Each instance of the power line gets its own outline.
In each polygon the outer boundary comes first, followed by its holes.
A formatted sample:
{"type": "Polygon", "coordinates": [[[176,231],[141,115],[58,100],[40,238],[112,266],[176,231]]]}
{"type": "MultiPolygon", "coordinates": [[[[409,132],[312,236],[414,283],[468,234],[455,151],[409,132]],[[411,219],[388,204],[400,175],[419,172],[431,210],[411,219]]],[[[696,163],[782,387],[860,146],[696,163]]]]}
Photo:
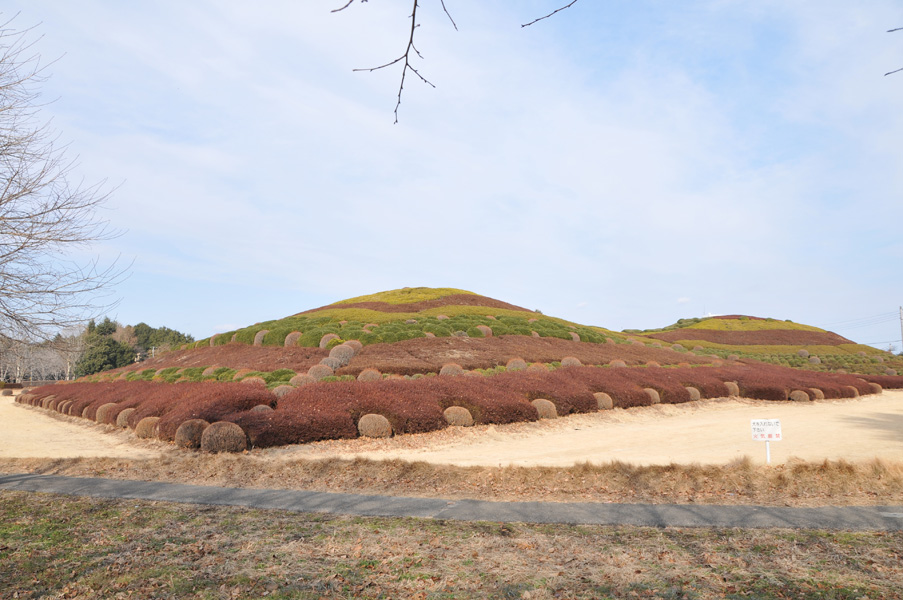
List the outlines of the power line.
{"type": "Polygon", "coordinates": [[[821,326],[822,328],[843,325],[847,326],[847,328],[862,326],[867,326],[873,324],[878,324],[897,319],[897,313],[895,311],[872,316],[856,318],[829,323],[821,326]]]}

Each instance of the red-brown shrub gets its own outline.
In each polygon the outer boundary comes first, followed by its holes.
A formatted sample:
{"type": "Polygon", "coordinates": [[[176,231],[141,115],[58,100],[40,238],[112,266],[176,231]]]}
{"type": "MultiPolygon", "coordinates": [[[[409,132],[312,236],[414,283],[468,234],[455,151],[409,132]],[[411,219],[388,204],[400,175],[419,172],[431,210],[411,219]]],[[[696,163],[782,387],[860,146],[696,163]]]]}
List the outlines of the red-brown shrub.
{"type": "Polygon", "coordinates": [[[378,381],[382,379],[382,375],[377,369],[369,368],[361,371],[358,375],[357,380],[360,381],[378,381]]]}
{"type": "Polygon", "coordinates": [[[810,401],[810,397],[808,392],[803,390],[792,390],[789,395],[789,400],[796,402],[806,402],[810,401]]]}
{"type": "Polygon", "coordinates": [[[566,356],[561,361],[561,367],[567,368],[568,367],[579,367],[584,365],[578,358],[570,356],[566,356]]]}
{"type": "Polygon", "coordinates": [[[533,400],[531,403],[537,411],[540,419],[554,419],[558,417],[555,404],[547,399],[538,398],[533,400]]]}
{"type": "Polygon", "coordinates": [[[289,383],[294,386],[300,386],[305,385],[316,382],[317,380],[311,376],[307,374],[302,374],[294,376],[290,379],[289,383]]]}
{"type": "Polygon", "coordinates": [[[201,438],[201,443],[200,447],[202,451],[214,453],[227,452],[241,452],[247,449],[247,436],[240,426],[231,422],[221,421],[213,423],[204,429],[201,438]]]}
{"type": "Polygon", "coordinates": [[[358,431],[361,437],[380,438],[387,438],[392,436],[392,427],[390,422],[385,416],[378,414],[370,413],[362,416],[358,421],[358,431]]]}
{"type": "Polygon", "coordinates": [[[450,406],[443,411],[443,415],[447,423],[451,426],[456,426],[469,427],[474,424],[474,420],[469,410],[460,406],[450,406]]]}
{"type": "Polygon", "coordinates": [[[518,357],[515,357],[508,360],[506,364],[506,370],[511,371],[518,371],[527,369],[527,363],[523,359],[518,357]]]}
{"type": "Polygon", "coordinates": [[[204,431],[211,423],[201,419],[192,419],[182,423],[177,429],[174,438],[175,444],[179,447],[190,449],[196,449],[200,447],[202,435],[204,431]]]}
{"type": "Polygon", "coordinates": [[[344,366],[349,363],[356,353],[353,347],[352,347],[346,343],[335,346],[329,351],[329,357],[339,361],[339,366],[344,366]]]}
{"type": "MultiPolygon", "coordinates": [[[[161,440],[170,441],[181,423],[193,419],[202,419],[210,423],[223,420],[228,415],[249,410],[260,404],[272,406],[276,403],[276,396],[263,386],[228,383],[202,383],[194,385],[190,395],[185,395],[162,413],[158,428],[158,436],[161,440]]],[[[186,384],[176,384],[171,387],[178,387],[186,384]]]]}
{"type": "Polygon", "coordinates": [[[327,365],[323,364],[319,364],[311,367],[308,371],[307,375],[318,381],[326,377],[334,376],[334,370],[327,365]]]}
{"type": "Polygon", "coordinates": [[[341,338],[337,334],[331,333],[323,335],[319,343],[319,348],[326,349],[330,341],[335,340],[341,338]]]}
{"type": "Polygon", "coordinates": [[[456,376],[464,374],[464,370],[459,364],[455,363],[447,363],[442,366],[439,372],[439,376],[456,376]]]}

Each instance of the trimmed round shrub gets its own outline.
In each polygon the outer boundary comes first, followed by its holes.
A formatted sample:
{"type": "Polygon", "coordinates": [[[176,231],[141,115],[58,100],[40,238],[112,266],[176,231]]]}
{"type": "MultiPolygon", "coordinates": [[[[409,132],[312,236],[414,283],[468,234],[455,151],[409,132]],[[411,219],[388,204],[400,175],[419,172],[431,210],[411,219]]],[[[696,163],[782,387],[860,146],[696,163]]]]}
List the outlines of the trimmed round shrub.
{"type": "Polygon", "coordinates": [[[557,418],[557,411],[555,406],[550,400],[540,398],[539,399],[535,399],[531,402],[538,414],[540,419],[553,419],[557,418]]]}
{"type": "Polygon", "coordinates": [[[378,381],[382,379],[382,375],[378,369],[372,368],[366,368],[360,372],[357,378],[358,381],[378,381]]]}
{"type": "Polygon", "coordinates": [[[295,387],[291,385],[280,385],[273,389],[273,393],[277,398],[281,398],[295,389],[295,387]]]}
{"type": "Polygon", "coordinates": [[[871,393],[874,394],[881,394],[883,393],[883,389],[881,385],[873,382],[869,382],[868,384],[870,388],[871,393]]]}
{"type": "Polygon", "coordinates": [[[301,386],[316,382],[317,379],[308,374],[300,374],[293,377],[289,380],[290,385],[295,386],[301,386]]]}
{"type": "Polygon", "coordinates": [[[608,363],[608,366],[614,368],[623,368],[627,367],[627,363],[624,361],[620,359],[614,359],[608,363]]]}
{"type": "Polygon", "coordinates": [[[224,421],[220,421],[209,425],[202,433],[200,447],[202,451],[212,453],[233,452],[242,452],[247,449],[247,437],[243,429],[238,425],[234,423],[224,421]]]}
{"type": "Polygon", "coordinates": [[[113,424],[114,421],[112,416],[113,412],[118,406],[116,403],[106,403],[98,408],[95,415],[95,420],[97,423],[108,424],[113,424]]]}
{"type": "Polygon", "coordinates": [[[809,402],[810,398],[809,394],[805,391],[801,390],[794,390],[790,392],[789,400],[796,402],[809,402]]]}
{"type": "Polygon", "coordinates": [[[738,397],[740,396],[740,392],[738,384],[735,382],[730,381],[724,383],[728,391],[729,396],[733,396],[738,397]]]}
{"type": "Polygon", "coordinates": [[[549,371],[548,367],[545,363],[534,362],[529,365],[526,372],[533,372],[544,373],[549,371]]]}
{"type": "Polygon", "coordinates": [[[307,374],[311,377],[318,381],[326,377],[334,376],[334,370],[329,366],[325,364],[319,364],[313,366],[309,369],[307,374]]]}
{"type": "Polygon", "coordinates": [[[405,324],[416,324],[418,320],[414,319],[407,319],[406,321],[405,319],[405,324]]]}
{"type": "Polygon", "coordinates": [[[11,396],[13,395],[13,391],[10,389],[2,389],[4,390],[0,391],[0,395],[7,396],[11,396]]]}
{"type": "MultiPolygon", "coordinates": [[[[270,413],[275,411],[271,406],[264,404],[259,404],[250,409],[250,413],[270,413]]],[[[290,385],[286,387],[291,387],[290,385]]]]}
{"type": "Polygon", "coordinates": [[[685,351],[686,349],[683,345],[676,343],[671,345],[671,349],[681,352],[685,351]]]}
{"type": "Polygon", "coordinates": [[[450,318],[446,315],[442,314],[438,315],[436,317],[437,320],[446,320],[450,318]]]}
{"type": "Polygon", "coordinates": [[[492,337],[493,333],[492,329],[488,326],[484,325],[477,325],[476,328],[478,330],[483,334],[483,337],[492,337]]]}
{"type": "Polygon", "coordinates": [[[531,331],[531,336],[535,338],[537,338],[541,337],[539,333],[535,331],[531,331]]]}
{"type": "Polygon", "coordinates": [[[238,381],[240,380],[250,373],[255,372],[251,369],[244,368],[236,371],[233,377],[233,381],[238,381]]]}
{"type": "Polygon", "coordinates": [[[811,364],[819,364],[821,363],[821,359],[817,356],[810,356],[807,361],[811,364]]]}
{"type": "Polygon", "coordinates": [[[895,369],[891,368],[887,368],[885,371],[885,374],[891,376],[895,376],[897,375],[897,371],[895,369]]]}
{"type": "Polygon", "coordinates": [[[825,399],[825,394],[821,389],[817,388],[809,388],[808,390],[810,393],[812,398],[817,400],[821,400],[825,399]]]}
{"type": "Polygon", "coordinates": [[[859,398],[860,396],[859,389],[854,386],[845,386],[845,389],[849,390],[852,395],[850,396],[853,398],[859,398]]]}
{"type": "Polygon", "coordinates": [[[446,421],[450,426],[456,426],[469,427],[473,425],[474,421],[472,416],[469,410],[460,406],[450,406],[443,411],[443,414],[446,421]]]}
{"type": "Polygon", "coordinates": [[[299,339],[302,337],[303,333],[298,331],[294,331],[289,333],[286,337],[284,341],[284,347],[292,347],[297,345],[299,339]]]}
{"type": "Polygon", "coordinates": [[[267,386],[266,381],[261,377],[256,376],[252,377],[248,377],[241,380],[241,383],[246,384],[256,385],[260,385],[267,386]]]}
{"type": "Polygon", "coordinates": [[[319,364],[327,366],[334,371],[345,365],[340,359],[329,356],[322,358],[319,364]]]}
{"type": "Polygon", "coordinates": [[[387,438],[392,436],[392,426],[388,419],[383,415],[370,413],[362,416],[358,422],[358,429],[359,435],[363,437],[380,438],[387,438]]]}
{"type": "Polygon", "coordinates": [[[609,394],[602,392],[598,392],[593,394],[593,395],[597,402],[598,410],[609,410],[613,409],[614,405],[613,399],[609,394]]]}
{"type": "Polygon", "coordinates": [[[874,358],[877,362],[882,363],[884,362],[884,358],[880,356],[874,358]]]}
{"type": "Polygon", "coordinates": [[[646,367],[655,368],[660,368],[661,364],[655,361],[648,361],[645,363],[646,367]]]}
{"type": "Polygon", "coordinates": [[[340,361],[341,366],[345,366],[349,363],[356,353],[354,349],[346,343],[335,346],[329,351],[329,357],[340,361]]]}
{"type": "Polygon", "coordinates": [[[508,360],[506,364],[506,370],[511,371],[518,371],[527,369],[527,364],[525,360],[519,357],[515,357],[508,360]]]}
{"type": "Polygon", "coordinates": [[[439,373],[440,376],[456,376],[464,374],[464,369],[459,364],[455,363],[447,363],[442,366],[439,373]]]}
{"type": "Polygon", "coordinates": [[[703,347],[699,345],[695,345],[692,350],[695,352],[699,352],[704,351],[704,347],[703,347]]]}
{"type": "Polygon", "coordinates": [[[64,414],[68,414],[68,410],[71,405],[74,402],[70,400],[65,400],[57,404],[57,412],[64,414]]]}
{"type": "Polygon", "coordinates": [[[581,341],[580,336],[575,332],[569,332],[570,338],[571,336],[572,341],[579,342],[581,341]]]}
{"type": "Polygon", "coordinates": [[[576,357],[569,356],[565,357],[561,360],[561,367],[576,367],[583,366],[583,363],[576,357]]]}
{"type": "Polygon", "coordinates": [[[644,388],[644,391],[650,399],[652,404],[659,404],[661,401],[660,396],[658,391],[652,388],[644,388]]]}
{"type": "Polygon", "coordinates": [[[135,428],[135,433],[138,438],[145,439],[156,437],[156,430],[157,424],[160,419],[159,417],[145,417],[139,421],[135,428]]]}
{"type": "Polygon", "coordinates": [[[176,431],[174,438],[176,446],[188,449],[196,449],[200,448],[202,435],[204,431],[210,424],[206,420],[200,419],[190,419],[182,423],[176,431]]]}
{"type": "Polygon", "coordinates": [[[453,337],[468,338],[469,336],[466,331],[460,330],[456,330],[452,335],[453,337]]]}
{"type": "Polygon", "coordinates": [[[136,412],[136,408],[126,408],[120,412],[117,416],[116,421],[116,426],[122,428],[128,428],[128,420],[132,413],[136,412]]]}
{"type": "Polygon", "coordinates": [[[425,337],[430,338],[434,338],[436,337],[434,333],[430,332],[424,332],[425,337]]]}
{"type": "Polygon", "coordinates": [[[269,330],[264,329],[257,332],[253,340],[253,346],[262,346],[263,340],[265,336],[269,333],[269,330]]]}
{"type": "Polygon", "coordinates": [[[691,366],[691,364],[686,362],[680,362],[676,365],[680,368],[690,368],[691,366]]]}
{"type": "Polygon", "coordinates": [[[350,347],[356,352],[354,353],[358,353],[363,349],[363,344],[358,340],[348,340],[343,344],[350,347]]]}
{"type": "MultiPolygon", "coordinates": [[[[82,411],[81,416],[82,418],[87,419],[89,418],[89,413],[91,409],[90,405],[85,407],[82,411]]],[[[45,403],[44,408],[48,407],[45,403]]],[[[49,401],[45,399],[45,402],[49,402],[49,401]]]]}
{"type": "Polygon", "coordinates": [[[697,401],[701,399],[701,395],[700,391],[696,388],[691,386],[687,386],[686,389],[690,396],[691,401],[697,401]]]}
{"type": "Polygon", "coordinates": [[[319,348],[326,349],[330,341],[341,339],[338,335],[333,333],[329,333],[322,336],[322,337],[319,343],[319,348]]]}
{"type": "Polygon", "coordinates": [[[734,361],[738,361],[740,357],[736,354],[730,354],[729,356],[728,354],[727,360],[734,361]]]}
{"type": "MultiPolygon", "coordinates": [[[[609,337],[605,338],[605,343],[608,344],[612,345],[616,344],[616,341],[612,338],[607,338],[609,337]]],[[[661,347],[660,343],[658,347],[661,347]]]]}
{"type": "Polygon", "coordinates": [[[203,372],[202,373],[202,377],[209,377],[214,375],[215,373],[219,368],[218,366],[212,366],[205,368],[203,372]]]}
{"type": "Polygon", "coordinates": [[[801,349],[797,351],[797,355],[803,358],[808,358],[810,354],[807,350],[803,349],[801,349]]]}

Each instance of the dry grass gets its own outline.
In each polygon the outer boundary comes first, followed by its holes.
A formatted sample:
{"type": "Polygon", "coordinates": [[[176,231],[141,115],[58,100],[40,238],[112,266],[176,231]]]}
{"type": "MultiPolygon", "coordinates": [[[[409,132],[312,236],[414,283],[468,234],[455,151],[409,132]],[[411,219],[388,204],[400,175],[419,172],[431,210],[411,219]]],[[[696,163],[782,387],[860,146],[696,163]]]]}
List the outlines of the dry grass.
{"type": "Polygon", "coordinates": [[[563,501],[652,503],[747,504],[781,506],[877,505],[903,505],[903,462],[873,461],[861,463],[828,460],[821,463],[795,462],[769,467],[743,460],[721,466],[679,465],[657,466],[635,466],[619,462],[602,465],[583,464],[568,468],[540,467],[461,467],[395,460],[377,462],[363,459],[281,460],[255,452],[239,455],[208,455],[171,451],[159,459],[143,460],[74,458],[70,459],[0,459],[0,472],[20,472],[176,482],[221,486],[308,490],[408,496],[517,501],[563,501]]]}
{"type": "Polygon", "coordinates": [[[900,557],[903,532],[873,532],[863,533],[777,530],[667,529],[589,526],[466,523],[416,519],[339,517],[224,507],[209,507],[125,500],[106,500],[6,492],[0,493],[0,571],[3,597],[116,598],[376,598],[441,599],[502,598],[544,600],[555,598],[776,598],[900,599],[903,579],[900,557]]]}

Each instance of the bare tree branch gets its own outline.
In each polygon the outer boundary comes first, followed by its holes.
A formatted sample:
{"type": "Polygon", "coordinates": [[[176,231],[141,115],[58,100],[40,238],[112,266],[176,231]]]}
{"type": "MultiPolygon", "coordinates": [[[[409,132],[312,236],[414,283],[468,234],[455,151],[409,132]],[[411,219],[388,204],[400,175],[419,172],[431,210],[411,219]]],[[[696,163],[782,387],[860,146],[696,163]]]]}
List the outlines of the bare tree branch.
{"type": "MultiPolygon", "coordinates": [[[[903,68],[901,68],[884,74],[884,76],[887,76],[898,72],[903,71],[903,68]]],[[[896,28],[892,29],[887,31],[889,33],[903,30],[903,28],[896,28]]]]}
{"type": "Polygon", "coordinates": [[[401,56],[389,62],[376,67],[368,68],[354,69],[354,71],[364,71],[371,72],[389,67],[402,61],[404,61],[400,84],[399,86],[396,105],[394,111],[395,119],[394,123],[398,124],[398,112],[401,102],[406,76],[409,70],[415,74],[420,80],[434,88],[437,87],[424,77],[411,63],[411,52],[413,51],[421,60],[423,57],[414,45],[414,38],[416,30],[419,26],[417,19],[418,0],[413,0],[412,12],[410,16],[411,20],[411,27],[409,37],[405,51],[401,56]]]}
{"type": "Polygon", "coordinates": [[[0,25],[0,335],[12,339],[46,339],[60,329],[83,321],[106,308],[95,306],[124,273],[114,263],[106,268],[95,260],[86,265],[75,264],[71,258],[73,252],[98,241],[116,237],[105,221],[98,218],[97,211],[109,198],[104,182],[94,185],[73,182],[71,177],[76,162],[65,157],[66,146],[59,143],[47,123],[41,123],[38,117],[40,95],[36,87],[46,79],[39,55],[32,53],[33,43],[25,39],[29,30],[14,31],[9,20],[0,25]]]}
{"type": "Polygon", "coordinates": [[[524,27],[530,26],[542,20],[547,19],[556,14],[576,4],[580,0],[572,0],[570,3],[557,9],[546,15],[536,19],[528,23],[521,25],[522,29],[524,27]]]}

